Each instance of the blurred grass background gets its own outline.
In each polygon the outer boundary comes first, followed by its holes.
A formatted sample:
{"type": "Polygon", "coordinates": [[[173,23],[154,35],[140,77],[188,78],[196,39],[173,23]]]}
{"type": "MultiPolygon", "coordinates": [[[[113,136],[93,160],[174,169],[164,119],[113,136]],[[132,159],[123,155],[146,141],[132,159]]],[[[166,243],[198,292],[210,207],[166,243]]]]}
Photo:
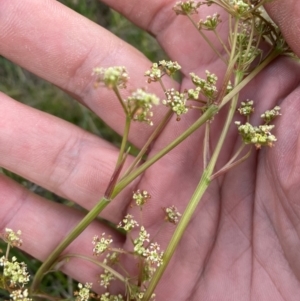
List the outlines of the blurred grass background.
{"type": "MultiPolygon", "coordinates": [[[[0,56],[0,90],[16,100],[38,109],[44,111],[68,121],[117,145],[119,144],[120,137],[104,124],[95,114],[76,102],[68,95],[51,84],[39,78],[11,62],[0,56]]],[[[93,21],[106,28],[141,51],[152,61],[156,61],[160,59],[166,58],[163,52],[153,37],[135,26],[119,14],[97,0],[60,0],[60,2],[93,21]]],[[[48,274],[43,284],[43,289],[46,290],[53,296],[68,298],[72,296],[75,283],[66,276],[58,272],[48,274]]],[[[70,204],[69,200],[65,200],[27,180],[6,170],[2,170],[2,172],[36,193],[50,200],[70,204]]],[[[13,255],[15,255],[22,261],[27,263],[30,273],[34,274],[39,265],[38,261],[13,248],[13,255]]],[[[0,300],[4,300],[9,298],[8,294],[0,288],[0,300]]],[[[5,250],[5,246],[0,239],[0,249],[5,250]]]]}

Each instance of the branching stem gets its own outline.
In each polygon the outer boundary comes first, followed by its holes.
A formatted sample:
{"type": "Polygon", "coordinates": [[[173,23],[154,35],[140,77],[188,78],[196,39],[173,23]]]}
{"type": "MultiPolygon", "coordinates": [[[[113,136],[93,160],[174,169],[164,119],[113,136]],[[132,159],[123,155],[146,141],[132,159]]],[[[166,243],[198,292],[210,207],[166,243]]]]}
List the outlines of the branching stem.
{"type": "Polygon", "coordinates": [[[62,252],[66,249],[69,244],[75,240],[87,227],[98,215],[111,201],[105,198],[102,198],[90,212],[77,224],[65,238],[54,250],[44,262],[38,270],[33,280],[31,287],[31,292],[35,292],[38,286],[44,275],[55,263],[59,257],[62,252]]]}
{"type": "MultiPolygon", "coordinates": [[[[204,169],[203,173],[198,185],[187,206],[179,222],[168,246],[164,254],[163,260],[163,264],[158,268],[151,281],[146,291],[144,296],[143,301],[148,301],[153,293],[154,290],[159,281],[168,265],[174,253],[176,248],[184,233],[188,225],[191,218],[203,196],[210,183],[210,178],[213,172],[216,163],[225,140],[234,115],[236,110],[238,98],[238,93],[232,100],[231,104],[226,121],[217,144],[207,168],[204,169]]],[[[236,78],[235,84],[239,84],[241,73],[239,73],[236,78]]]]}

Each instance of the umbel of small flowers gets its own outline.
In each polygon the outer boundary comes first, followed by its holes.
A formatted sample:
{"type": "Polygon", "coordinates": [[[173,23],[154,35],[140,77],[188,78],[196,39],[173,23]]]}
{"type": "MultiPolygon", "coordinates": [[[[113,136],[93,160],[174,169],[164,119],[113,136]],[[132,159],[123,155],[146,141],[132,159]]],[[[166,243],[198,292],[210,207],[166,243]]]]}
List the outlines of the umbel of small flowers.
{"type": "Polygon", "coordinates": [[[173,204],[172,206],[165,208],[163,208],[165,215],[165,220],[171,223],[176,225],[179,221],[181,215],[178,210],[173,204]]]}
{"type": "Polygon", "coordinates": [[[276,106],[271,110],[264,111],[266,112],[262,114],[261,117],[265,122],[265,124],[268,124],[274,120],[274,118],[281,115],[280,112],[280,107],[278,106],[276,106]]]}
{"type": "Polygon", "coordinates": [[[92,242],[94,246],[93,250],[93,254],[97,256],[101,255],[102,254],[107,250],[108,250],[110,245],[113,241],[111,238],[112,237],[106,237],[105,233],[102,233],[101,237],[95,235],[92,242]]]}
{"type": "Polygon", "coordinates": [[[197,25],[198,29],[201,30],[201,29],[214,31],[221,22],[220,15],[218,14],[214,14],[211,16],[207,16],[205,20],[200,20],[197,25]]]}
{"type": "Polygon", "coordinates": [[[130,95],[124,102],[126,106],[129,115],[133,121],[145,122],[152,126],[154,122],[150,121],[153,116],[153,112],[151,110],[153,106],[154,105],[158,105],[159,103],[159,99],[156,95],[149,93],[146,92],[142,89],[138,89],[130,95]]]}
{"type": "Polygon", "coordinates": [[[150,69],[145,72],[145,76],[148,77],[148,83],[155,82],[160,82],[162,77],[165,75],[172,77],[175,73],[181,69],[181,66],[175,61],[168,61],[162,60],[157,63],[153,63],[150,69]]]}
{"type": "Polygon", "coordinates": [[[30,279],[30,276],[27,270],[27,265],[23,262],[18,262],[17,258],[14,256],[9,260],[9,251],[11,247],[20,247],[22,244],[22,239],[20,238],[21,232],[20,230],[16,231],[16,232],[11,229],[5,228],[5,234],[1,235],[4,240],[7,244],[7,250],[6,255],[0,258],[0,267],[3,267],[2,279],[0,284],[10,292],[10,296],[13,301],[33,301],[29,296],[28,290],[25,287],[28,283],[30,279]]]}
{"type": "Polygon", "coordinates": [[[261,148],[263,146],[267,146],[272,147],[277,140],[277,138],[270,132],[276,126],[268,124],[273,121],[276,117],[281,115],[279,106],[274,107],[272,110],[268,110],[260,116],[264,120],[264,124],[257,126],[253,126],[249,121],[249,117],[254,111],[253,104],[253,100],[247,100],[246,102],[242,102],[240,107],[238,110],[240,114],[247,117],[247,122],[243,124],[239,121],[236,121],[235,124],[237,125],[239,134],[241,135],[242,139],[245,144],[254,144],[257,149],[261,148]]]}
{"type": "Polygon", "coordinates": [[[133,192],[133,200],[135,201],[136,205],[142,208],[151,197],[151,196],[146,190],[142,190],[142,191],[138,189],[137,191],[133,192]]]}
{"type": "Polygon", "coordinates": [[[194,73],[190,73],[191,79],[193,84],[198,88],[200,93],[205,97],[208,103],[211,103],[212,101],[215,97],[218,91],[216,85],[218,79],[216,75],[207,70],[205,71],[206,75],[206,80],[203,79],[198,76],[194,73]]]}
{"type": "Polygon", "coordinates": [[[114,67],[110,67],[106,68],[98,67],[94,68],[93,71],[92,75],[96,75],[95,87],[98,87],[101,83],[108,88],[112,89],[117,87],[121,89],[126,87],[129,77],[126,68],[123,66],[116,66],[114,67]]]}
{"type": "Polygon", "coordinates": [[[29,274],[27,271],[27,265],[23,262],[18,262],[16,257],[15,256],[10,260],[6,258],[4,256],[0,258],[0,266],[3,266],[3,275],[6,280],[11,284],[8,285],[12,288],[19,287],[23,287],[29,282],[30,278],[29,274]]]}
{"type": "Polygon", "coordinates": [[[33,299],[31,298],[29,298],[29,293],[27,289],[23,290],[22,289],[19,289],[12,291],[10,295],[10,297],[11,297],[13,301],[33,301],[33,299]]]}
{"type": "Polygon", "coordinates": [[[185,2],[180,1],[176,2],[175,7],[174,5],[173,9],[177,15],[188,15],[195,14],[199,11],[196,10],[200,7],[201,4],[202,3],[191,0],[189,1],[183,1],[185,2]]]}
{"type": "Polygon", "coordinates": [[[131,94],[126,100],[121,97],[119,89],[125,89],[129,78],[127,70],[124,66],[116,66],[114,67],[104,68],[100,67],[94,68],[92,74],[96,76],[96,80],[94,86],[97,87],[101,84],[114,91],[118,99],[121,104],[126,115],[128,117],[133,121],[144,122],[150,125],[154,125],[150,118],[153,116],[152,107],[159,104],[159,98],[155,95],[151,93],[147,93],[144,89],[138,89],[131,94]]]}
{"type": "Polygon", "coordinates": [[[253,100],[247,100],[242,102],[241,103],[241,104],[239,108],[238,109],[238,110],[241,115],[249,117],[254,111],[254,106],[253,108],[254,103],[253,100]]]}
{"type": "Polygon", "coordinates": [[[7,228],[6,227],[4,235],[2,235],[3,240],[8,243],[11,247],[21,247],[22,245],[22,239],[20,237],[22,233],[21,230],[16,231],[16,232],[11,229],[7,228]]]}
{"type": "Polygon", "coordinates": [[[139,226],[138,222],[135,220],[134,219],[132,215],[129,214],[128,213],[118,225],[118,228],[122,228],[123,229],[127,232],[129,232],[134,228],[139,226]]]}
{"type": "Polygon", "coordinates": [[[173,88],[165,91],[166,99],[161,102],[168,107],[170,107],[172,110],[177,116],[177,121],[180,121],[181,117],[180,116],[187,113],[188,112],[188,108],[186,103],[187,101],[187,92],[181,93],[179,91],[175,91],[173,88]]]}
{"type": "Polygon", "coordinates": [[[90,291],[92,287],[92,283],[86,283],[83,287],[83,284],[79,283],[78,285],[79,291],[74,291],[75,301],[88,301],[92,296],[92,298],[95,297],[95,294],[91,293],[90,291]]]}

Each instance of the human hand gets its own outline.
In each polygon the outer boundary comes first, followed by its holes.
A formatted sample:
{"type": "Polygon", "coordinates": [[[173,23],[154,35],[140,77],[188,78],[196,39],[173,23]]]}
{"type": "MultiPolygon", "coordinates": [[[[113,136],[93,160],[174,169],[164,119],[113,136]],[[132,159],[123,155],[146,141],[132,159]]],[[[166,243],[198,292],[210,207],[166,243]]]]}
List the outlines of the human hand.
{"type": "MultiPolygon", "coordinates": [[[[288,58],[279,58],[263,71],[243,93],[246,98],[257,100],[257,113],[280,103],[282,115],[276,122],[276,134],[278,141],[274,148],[253,152],[251,158],[212,183],[194,216],[156,292],[158,300],[252,300],[297,300],[299,293],[300,264],[298,258],[299,241],[297,185],[299,178],[297,151],[299,127],[297,97],[300,68],[288,58]]],[[[96,113],[118,132],[122,133],[124,118],[122,110],[111,92],[102,89],[92,90],[91,69],[96,66],[126,65],[133,84],[128,89],[145,85],[144,71],[148,69],[151,63],[138,52],[103,29],[54,1],[22,0],[1,2],[0,54],[65,90],[96,113]]],[[[0,165],[64,197],[74,201],[89,211],[104,193],[114,168],[118,153],[116,149],[105,141],[59,119],[25,106],[1,94],[0,165]]],[[[1,196],[0,228],[22,229],[25,251],[42,261],[83,216],[80,212],[45,200],[31,193],[9,179],[0,176],[1,196]]],[[[178,61],[183,68],[182,88],[186,87],[189,73],[203,74],[205,69],[221,75],[223,66],[193,29],[188,21],[175,16],[171,9],[175,1],[135,2],[105,1],[145,29],[153,33],[171,58],[178,61]]],[[[162,207],[174,204],[182,212],[196,185],[202,170],[201,145],[204,133],[198,131],[147,171],[139,181],[137,188],[146,189],[153,195],[144,216],[144,223],[150,233],[156,233],[162,222],[162,207]]],[[[281,26],[291,47],[298,53],[297,11],[300,5],[277,1],[268,5],[271,13],[281,26]]],[[[91,240],[94,235],[104,232],[112,234],[116,246],[127,248],[131,243],[95,221],[67,250],[71,253],[91,254],[91,240]]],[[[192,112],[179,122],[172,119],[152,149],[153,154],[176,137],[198,117],[198,112],[192,112]]],[[[132,185],[103,211],[102,216],[117,224],[127,212],[138,212],[129,205],[132,185]]],[[[75,259],[64,267],[65,272],[82,282],[96,282],[95,276],[99,271],[85,262],[74,263],[75,259]]],[[[130,137],[131,142],[140,148],[153,128],[134,125],[130,137]]],[[[234,129],[222,152],[220,167],[229,159],[240,140],[234,129]]],[[[173,229],[161,234],[156,239],[165,247],[173,229]]],[[[217,138],[220,125],[217,120],[212,126],[217,138]]],[[[160,90],[152,84],[151,90],[162,96],[160,90]]],[[[159,120],[163,113],[157,111],[154,122],[159,120]]],[[[169,80],[166,85],[176,85],[169,80]]]]}

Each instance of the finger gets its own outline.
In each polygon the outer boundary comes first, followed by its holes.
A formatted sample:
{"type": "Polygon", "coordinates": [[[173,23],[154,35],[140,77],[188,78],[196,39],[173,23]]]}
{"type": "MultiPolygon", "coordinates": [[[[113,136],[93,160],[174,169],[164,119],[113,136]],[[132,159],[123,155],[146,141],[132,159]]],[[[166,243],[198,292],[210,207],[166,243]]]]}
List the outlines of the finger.
{"type": "MultiPolygon", "coordinates": [[[[14,231],[21,230],[23,243],[21,249],[36,258],[43,261],[59,243],[83,217],[82,213],[71,208],[53,202],[49,202],[34,194],[2,175],[0,175],[0,184],[1,194],[0,199],[1,203],[0,220],[0,233],[4,233],[5,228],[13,229],[14,231]]],[[[92,257],[93,249],[92,240],[95,235],[101,236],[103,232],[112,237],[114,246],[121,247],[123,242],[123,238],[117,235],[110,229],[96,222],[92,222],[89,226],[66,250],[64,253],[74,253],[92,257]]],[[[82,281],[96,282],[95,277],[95,266],[86,261],[71,259],[69,263],[64,264],[63,270],[77,280],[82,281]]]]}
{"type": "Polygon", "coordinates": [[[299,36],[300,32],[299,28],[300,24],[299,16],[300,12],[300,2],[296,0],[292,0],[288,1],[273,1],[266,6],[270,15],[276,22],[279,26],[286,40],[295,53],[300,57],[300,43],[299,36]]]}
{"type": "MultiPolygon", "coordinates": [[[[144,29],[154,35],[160,44],[167,53],[170,58],[178,61],[183,68],[181,70],[184,75],[188,77],[190,72],[198,72],[202,75],[207,68],[212,72],[220,74],[225,70],[225,65],[218,57],[215,53],[201,36],[198,31],[186,16],[176,15],[173,8],[178,1],[174,0],[158,0],[147,2],[146,6],[143,1],[136,1],[126,0],[121,2],[116,0],[104,0],[103,2],[119,12],[138,26],[144,29]]],[[[216,13],[220,14],[222,21],[218,28],[219,35],[223,37],[226,44],[228,29],[227,15],[221,10],[219,6],[213,4],[210,9],[207,5],[203,5],[198,9],[198,13],[191,17],[196,23],[201,19],[205,19],[209,15],[216,13]]],[[[213,43],[216,49],[223,52],[223,48],[219,42],[215,40],[215,36],[209,33],[205,33],[213,43]]]]}
{"type": "MultiPolygon", "coordinates": [[[[0,93],[0,120],[1,125],[0,140],[0,165],[61,196],[77,203],[87,209],[91,209],[104,194],[112,174],[117,160],[118,152],[116,148],[96,136],[92,135],[77,127],[51,115],[39,111],[17,102],[0,93]]],[[[108,207],[112,209],[106,210],[105,217],[112,218],[112,221],[119,222],[122,215],[122,209],[125,204],[118,202],[119,209],[115,210],[114,205],[108,207]]],[[[129,155],[128,161],[132,160],[129,155]]]]}
{"type": "MultiPolygon", "coordinates": [[[[124,98],[135,88],[145,87],[146,83],[144,73],[150,66],[150,62],[139,52],[129,45],[102,28],[56,1],[25,0],[23,1],[14,0],[0,2],[1,16],[0,21],[0,51],[2,55],[30,71],[62,88],[78,99],[102,118],[108,124],[122,134],[125,116],[117,99],[113,93],[104,88],[93,90],[93,79],[91,75],[93,68],[99,66],[105,67],[119,65],[124,65],[129,69],[130,81],[127,91],[122,91],[124,98]]],[[[140,147],[153,128],[134,124],[131,134],[131,141],[140,147]]],[[[164,114],[163,108],[157,114],[154,121],[164,114]]],[[[152,90],[158,92],[159,90],[152,86],[152,90]]]]}

